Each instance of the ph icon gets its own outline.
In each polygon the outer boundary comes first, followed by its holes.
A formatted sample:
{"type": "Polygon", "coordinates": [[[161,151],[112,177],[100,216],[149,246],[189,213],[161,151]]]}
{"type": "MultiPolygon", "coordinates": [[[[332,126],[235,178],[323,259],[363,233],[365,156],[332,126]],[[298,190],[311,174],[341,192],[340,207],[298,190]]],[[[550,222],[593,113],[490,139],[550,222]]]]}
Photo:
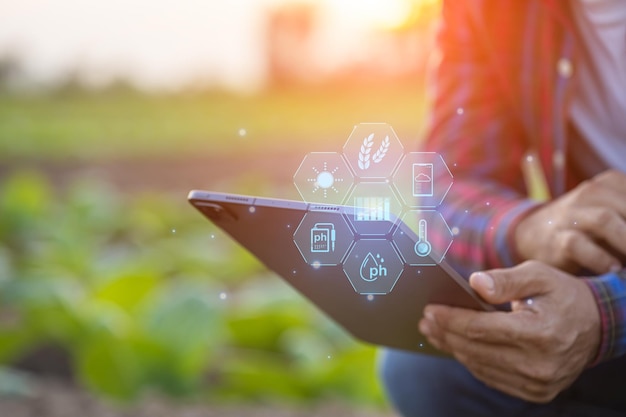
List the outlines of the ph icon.
{"type": "Polygon", "coordinates": [[[316,223],[311,230],[311,253],[323,253],[334,252],[335,248],[336,234],[334,224],[330,223],[316,223]]]}
{"type": "Polygon", "coordinates": [[[344,273],[356,292],[363,295],[374,294],[387,294],[392,290],[402,273],[404,268],[404,264],[396,251],[392,242],[387,239],[362,239],[357,241],[349,253],[343,264],[344,273]]]}
{"type": "Polygon", "coordinates": [[[361,265],[360,272],[360,277],[367,282],[371,282],[375,281],[380,277],[387,277],[388,273],[387,268],[383,266],[385,260],[378,253],[375,258],[370,251],[366,256],[361,265]]]}

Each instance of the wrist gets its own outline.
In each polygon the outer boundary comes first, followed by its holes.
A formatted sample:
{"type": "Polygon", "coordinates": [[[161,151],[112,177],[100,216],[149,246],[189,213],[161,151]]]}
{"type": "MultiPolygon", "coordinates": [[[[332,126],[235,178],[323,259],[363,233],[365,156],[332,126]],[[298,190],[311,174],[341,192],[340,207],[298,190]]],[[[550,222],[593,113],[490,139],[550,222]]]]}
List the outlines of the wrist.
{"type": "Polygon", "coordinates": [[[587,278],[583,280],[591,291],[595,301],[600,318],[600,342],[595,356],[591,363],[591,366],[626,354],[626,270],[623,270],[618,273],[611,273],[592,278],[587,278]]]}
{"type": "Polygon", "coordinates": [[[575,279],[575,283],[579,286],[581,295],[577,300],[581,300],[581,306],[585,312],[585,322],[581,329],[581,335],[582,339],[588,346],[588,355],[585,362],[587,367],[594,366],[600,359],[602,341],[602,337],[604,333],[602,316],[594,289],[590,284],[589,280],[585,279],[575,279]]]}

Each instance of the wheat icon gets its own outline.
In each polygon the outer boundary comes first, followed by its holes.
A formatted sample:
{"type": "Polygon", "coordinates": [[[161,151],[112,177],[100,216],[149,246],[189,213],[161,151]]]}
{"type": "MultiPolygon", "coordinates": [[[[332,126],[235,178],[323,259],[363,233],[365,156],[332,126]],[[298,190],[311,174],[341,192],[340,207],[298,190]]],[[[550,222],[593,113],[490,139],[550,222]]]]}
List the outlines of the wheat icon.
{"type": "Polygon", "coordinates": [[[361,145],[358,157],[358,165],[361,170],[367,170],[370,165],[370,154],[373,143],[374,134],[373,133],[366,137],[363,141],[362,145],[361,145]]]}
{"type": "Polygon", "coordinates": [[[384,140],[382,142],[378,150],[374,153],[373,158],[373,163],[377,163],[381,162],[387,153],[389,149],[390,143],[389,138],[387,135],[384,140]]]}

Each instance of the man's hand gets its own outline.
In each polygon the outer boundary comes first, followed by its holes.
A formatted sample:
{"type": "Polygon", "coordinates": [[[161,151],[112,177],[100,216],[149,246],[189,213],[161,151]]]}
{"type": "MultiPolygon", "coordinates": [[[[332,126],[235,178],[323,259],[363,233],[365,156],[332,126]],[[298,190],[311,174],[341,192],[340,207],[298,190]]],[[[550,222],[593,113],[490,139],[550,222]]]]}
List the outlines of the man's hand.
{"type": "Polygon", "coordinates": [[[473,274],[470,279],[471,286],[489,303],[497,304],[512,301],[512,312],[483,312],[437,305],[426,306],[419,328],[434,346],[452,354],[472,372],[474,376],[493,388],[528,401],[539,402],[548,402],[571,384],[595,357],[600,342],[600,317],[593,294],[584,281],[536,261],[529,261],[517,267],[473,274]]]}
{"type": "Polygon", "coordinates": [[[626,255],[626,205],[626,174],[616,171],[607,171],[581,184],[572,191],[534,211],[519,223],[515,231],[515,240],[517,252],[523,260],[538,260],[561,269],[574,273],[582,268],[586,268],[599,274],[621,269],[620,259],[626,255]]]}

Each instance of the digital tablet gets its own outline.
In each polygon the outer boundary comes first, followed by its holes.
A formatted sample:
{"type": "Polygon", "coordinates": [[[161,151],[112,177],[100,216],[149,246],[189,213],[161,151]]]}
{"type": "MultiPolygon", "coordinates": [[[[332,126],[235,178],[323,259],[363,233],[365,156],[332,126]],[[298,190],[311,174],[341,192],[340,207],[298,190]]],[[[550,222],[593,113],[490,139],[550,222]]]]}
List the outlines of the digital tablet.
{"type": "Polygon", "coordinates": [[[476,295],[469,285],[424,238],[426,224],[419,223],[419,231],[391,216],[374,222],[363,221],[371,212],[365,213],[354,207],[318,204],[203,191],[191,191],[188,197],[190,203],[212,222],[228,234],[354,337],[371,344],[437,355],[445,354],[429,344],[417,327],[426,304],[435,303],[487,311],[495,310],[494,306],[487,304],[476,295]]]}

